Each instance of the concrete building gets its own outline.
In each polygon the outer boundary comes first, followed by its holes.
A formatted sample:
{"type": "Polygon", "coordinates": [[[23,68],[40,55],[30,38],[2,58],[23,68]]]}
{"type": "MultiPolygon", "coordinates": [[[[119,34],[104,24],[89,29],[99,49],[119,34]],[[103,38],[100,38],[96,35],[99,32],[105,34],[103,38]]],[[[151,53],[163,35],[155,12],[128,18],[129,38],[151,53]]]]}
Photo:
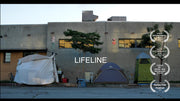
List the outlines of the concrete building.
{"type": "MultiPolygon", "coordinates": [[[[147,32],[146,28],[154,25],[155,24],[159,25],[160,30],[163,30],[164,24],[167,22],[146,22],[110,21],[99,22],[91,21],[85,21],[81,22],[49,22],[48,24],[34,25],[1,25],[0,41],[0,45],[1,65],[0,63],[1,71],[1,80],[8,80],[10,71],[15,75],[16,65],[19,58],[32,53],[39,53],[44,54],[51,55],[51,52],[55,52],[59,55],[56,55],[56,63],[58,67],[63,71],[65,75],[69,80],[69,82],[76,83],[76,77],[82,77],[83,74],[87,79],[89,74],[93,74],[95,77],[98,71],[104,63],[75,63],[75,57],[93,57],[91,58],[100,57],[107,57],[107,62],[111,62],[115,63],[120,66],[123,70],[129,81],[133,81],[134,79],[135,68],[136,58],[140,53],[144,52],[148,54],[150,49],[151,48],[131,47],[130,41],[137,42],[141,41],[141,36],[147,32]],[[62,32],[67,31],[67,29],[70,29],[78,31],[87,33],[88,32],[97,32],[101,36],[100,40],[104,44],[97,47],[103,48],[101,52],[97,54],[85,53],[85,56],[80,50],[76,50],[71,47],[71,43],[65,41],[70,37],[66,37],[62,32]],[[112,45],[112,39],[116,41],[112,45]]],[[[171,67],[170,73],[164,77],[169,81],[180,81],[180,75],[179,71],[180,61],[179,63],[180,57],[180,23],[178,22],[173,22],[173,28],[170,33],[170,37],[167,43],[167,47],[169,47],[170,51],[170,55],[166,61],[171,67]]],[[[152,59],[152,63],[154,61],[158,62],[160,60],[152,59]]]]}
{"type": "Polygon", "coordinates": [[[96,21],[98,18],[98,16],[93,14],[93,11],[83,11],[82,16],[82,21],[96,21]]]}
{"type": "Polygon", "coordinates": [[[47,49],[46,45],[47,39],[46,35],[47,31],[47,25],[1,25],[1,30],[0,37],[1,35],[0,42],[0,67],[1,73],[0,80],[9,80],[11,72],[14,76],[16,72],[16,68],[18,60],[18,59],[30,54],[37,53],[41,54],[46,55],[47,49]]]}
{"type": "Polygon", "coordinates": [[[126,18],[126,16],[113,16],[109,18],[108,21],[127,21],[126,18]]]}

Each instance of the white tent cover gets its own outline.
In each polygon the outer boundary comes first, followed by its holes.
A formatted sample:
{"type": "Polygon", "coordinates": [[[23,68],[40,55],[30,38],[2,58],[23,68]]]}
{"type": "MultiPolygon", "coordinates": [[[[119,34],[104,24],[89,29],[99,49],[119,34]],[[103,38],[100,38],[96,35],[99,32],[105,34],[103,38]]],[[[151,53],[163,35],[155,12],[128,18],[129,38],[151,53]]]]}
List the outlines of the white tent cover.
{"type": "Polygon", "coordinates": [[[55,82],[59,82],[58,75],[57,77],[57,72],[56,68],[54,55],[50,56],[52,57],[45,56],[43,55],[36,54],[32,55],[29,55],[25,57],[19,59],[16,70],[16,73],[14,81],[20,84],[36,85],[40,85],[49,84],[55,82]]]}

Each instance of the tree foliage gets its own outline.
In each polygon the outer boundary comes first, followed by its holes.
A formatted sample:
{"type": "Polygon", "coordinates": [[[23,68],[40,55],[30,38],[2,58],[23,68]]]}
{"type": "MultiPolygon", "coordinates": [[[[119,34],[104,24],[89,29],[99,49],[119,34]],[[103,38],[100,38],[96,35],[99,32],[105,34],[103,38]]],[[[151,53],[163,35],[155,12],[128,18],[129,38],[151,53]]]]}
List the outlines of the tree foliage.
{"type": "Polygon", "coordinates": [[[64,32],[64,35],[67,36],[72,36],[70,37],[72,38],[67,40],[72,42],[72,47],[75,49],[79,49],[83,51],[84,52],[89,52],[95,54],[95,53],[99,53],[101,50],[101,48],[95,47],[103,44],[103,42],[99,42],[100,38],[100,35],[99,34],[95,32],[87,33],[80,32],[69,29],[66,29],[68,30],[64,32]]]}
{"type": "MultiPolygon", "coordinates": [[[[156,31],[153,33],[160,33],[159,26],[160,25],[156,24],[152,27],[147,27],[147,32],[149,33],[147,33],[143,35],[142,34],[142,39],[141,44],[140,42],[141,47],[146,48],[144,47],[148,45],[149,46],[156,46],[156,48],[160,46],[160,44],[156,42],[151,42],[150,37],[150,32],[154,30],[156,31]]],[[[164,26],[164,30],[165,30],[169,33],[172,29],[173,27],[172,23],[168,24],[169,23],[165,23],[164,26]]],[[[167,33],[163,32],[162,34],[166,34],[167,33]]]]}

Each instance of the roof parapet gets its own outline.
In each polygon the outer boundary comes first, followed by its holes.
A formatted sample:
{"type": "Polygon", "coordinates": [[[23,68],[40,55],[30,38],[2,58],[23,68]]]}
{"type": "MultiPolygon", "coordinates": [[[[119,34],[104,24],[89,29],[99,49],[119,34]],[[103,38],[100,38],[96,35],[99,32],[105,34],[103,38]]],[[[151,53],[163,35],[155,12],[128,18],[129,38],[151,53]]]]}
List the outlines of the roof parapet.
{"type": "Polygon", "coordinates": [[[126,21],[126,16],[111,16],[111,17],[106,20],[108,21],[126,21]]]}

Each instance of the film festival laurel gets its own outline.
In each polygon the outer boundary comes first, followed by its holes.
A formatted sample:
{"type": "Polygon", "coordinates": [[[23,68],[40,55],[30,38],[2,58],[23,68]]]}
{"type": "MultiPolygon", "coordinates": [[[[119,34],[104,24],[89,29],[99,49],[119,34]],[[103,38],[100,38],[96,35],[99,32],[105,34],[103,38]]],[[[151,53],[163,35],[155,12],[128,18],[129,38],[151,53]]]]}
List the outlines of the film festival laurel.
{"type": "Polygon", "coordinates": [[[152,42],[155,42],[159,44],[159,46],[153,46],[150,50],[150,54],[153,59],[157,58],[158,59],[160,60],[160,63],[155,63],[157,62],[152,63],[150,67],[150,70],[152,74],[153,75],[157,78],[159,79],[157,80],[158,79],[151,81],[150,85],[150,89],[154,92],[160,92],[165,93],[163,92],[168,92],[169,88],[170,90],[170,85],[168,81],[166,79],[162,79],[162,77],[164,77],[168,75],[170,71],[170,67],[168,63],[165,62],[165,61],[169,55],[170,53],[170,51],[168,47],[166,46],[165,45],[169,38],[169,33],[165,30],[161,33],[156,33],[155,30],[150,33],[150,38],[152,42]]]}

